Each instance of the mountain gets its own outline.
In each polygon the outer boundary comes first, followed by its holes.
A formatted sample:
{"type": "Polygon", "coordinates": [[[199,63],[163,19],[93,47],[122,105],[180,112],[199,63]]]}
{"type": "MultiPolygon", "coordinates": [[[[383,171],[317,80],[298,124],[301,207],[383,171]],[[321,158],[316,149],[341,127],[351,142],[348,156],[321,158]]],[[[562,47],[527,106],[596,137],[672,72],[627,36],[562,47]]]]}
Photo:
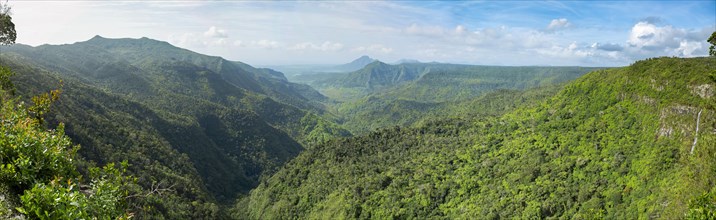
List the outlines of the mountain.
{"type": "Polygon", "coordinates": [[[393,63],[397,65],[397,64],[412,63],[423,63],[418,60],[412,59],[400,59],[393,63]]]}
{"type": "MultiPolygon", "coordinates": [[[[244,168],[224,157],[217,157],[212,161],[197,163],[192,161],[203,155],[215,155],[221,151],[200,133],[191,134],[199,130],[198,126],[174,121],[179,117],[154,110],[140,103],[134,102],[70,78],[63,78],[55,73],[33,66],[2,54],[0,64],[11,68],[17,74],[12,79],[18,90],[18,94],[37,94],[51,89],[62,88],[61,98],[52,106],[45,119],[52,128],[61,122],[66,124],[65,133],[77,144],[81,146],[78,153],[85,159],[98,164],[126,161],[130,163],[129,173],[138,178],[138,184],[149,191],[158,187],[171,187],[171,191],[156,195],[144,196],[137,209],[131,210],[140,218],[185,218],[193,216],[197,213],[206,213],[216,206],[216,200],[209,190],[213,187],[206,183],[199,171],[203,166],[213,166],[224,179],[214,181],[217,186],[235,181],[246,187],[251,184],[245,176],[252,171],[227,173],[227,168],[238,170],[244,168]],[[204,153],[189,157],[186,150],[174,145],[181,142],[184,137],[207,141],[202,146],[204,153]],[[168,132],[177,132],[180,136],[166,136],[168,132]]],[[[211,173],[204,173],[204,177],[215,178],[211,173]]],[[[294,144],[294,148],[301,148],[294,144]]],[[[260,153],[260,149],[253,152],[260,153]]]]}
{"type": "Polygon", "coordinates": [[[337,112],[344,117],[341,125],[355,134],[359,135],[394,126],[408,127],[435,118],[454,118],[458,117],[465,118],[496,116],[500,115],[519,106],[526,105],[542,100],[555,94],[565,85],[563,84],[552,85],[524,90],[510,89],[500,89],[489,92],[477,97],[456,101],[432,102],[425,102],[384,95],[371,95],[354,101],[337,104],[337,112]]]}
{"type": "Polygon", "coordinates": [[[129,77],[121,80],[128,80],[135,84],[140,84],[144,83],[138,73],[159,64],[178,65],[190,65],[213,72],[220,76],[222,80],[242,89],[261,94],[268,95],[277,100],[303,108],[309,108],[315,111],[321,111],[320,105],[304,96],[315,98],[320,101],[325,98],[307,86],[288,82],[282,74],[264,69],[257,69],[243,63],[228,61],[220,57],[209,56],[200,54],[168,44],[169,43],[146,38],[136,39],[108,39],[100,36],[96,36],[89,40],[69,45],[45,45],[34,48],[21,45],[17,45],[4,50],[8,52],[21,53],[37,64],[47,67],[51,70],[70,74],[92,83],[97,83],[111,87],[123,87],[127,85],[115,85],[110,83],[114,77],[129,77]],[[113,71],[127,71],[127,74],[113,74],[113,71]],[[64,64],[74,62],[70,65],[58,66],[58,64],[64,64]]]}
{"type": "Polygon", "coordinates": [[[333,108],[337,115],[342,116],[342,125],[355,134],[370,132],[378,128],[395,125],[406,126],[421,120],[421,118],[439,112],[443,114],[461,110],[465,103],[474,102],[491,93],[502,90],[511,90],[518,93],[527,89],[538,88],[546,89],[577,78],[588,72],[600,68],[574,67],[516,67],[421,63],[392,65],[376,61],[357,71],[327,78],[311,84],[325,95],[338,102],[333,108]]]}
{"type": "Polygon", "coordinates": [[[364,67],[368,64],[377,60],[371,58],[367,56],[362,56],[357,59],[352,61],[352,62],[340,65],[330,65],[326,64],[322,65],[290,65],[268,66],[269,68],[278,70],[287,74],[286,78],[292,82],[307,84],[311,84],[315,81],[321,80],[325,78],[331,78],[337,75],[340,75],[346,72],[354,71],[364,67]]]}
{"type": "Polygon", "coordinates": [[[552,97],[511,110],[496,117],[461,118],[447,119],[439,117],[408,128],[394,127],[351,138],[337,139],[305,151],[263,182],[246,197],[237,201],[233,215],[254,219],[299,218],[400,218],[452,219],[541,218],[596,218],[619,219],[656,218],[672,219],[691,218],[712,211],[716,192],[716,104],[714,89],[716,85],[716,58],[658,58],[637,62],[627,67],[593,71],[568,84],[552,97]]]}
{"type": "Polygon", "coordinates": [[[395,65],[387,64],[379,61],[375,61],[356,71],[345,74],[338,74],[333,77],[312,83],[312,85],[331,97],[329,90],[354,90],[363,94],[386,90],[394,90],[402,95],[412,95],[414,99],[421,99],[415,97],[424,97],[423,100],[433,100],[437,97],[444,100],[448,97],[453,97],[466,88],[473,88],[470,93],[474,96],[479,96],[482,89],[490,89],[515,87],[520,89],[560,82],[572,79],[597,68],[573,67],[521,67],[487,66],[429,63],[407,63],[395,65]],[[430,94],[432,89],[447,89],[442,93],[430,94]]]}
{"type": "Polygon", "coordinates": [[[20,94],[35,94],[62,86],[63,95],[46,119],[52,128],[61,122],[66,124],[66,134],[75,142],[81,145],[80,155],[92,162],[102,164],[127,160],[131,166],[131,174],[138,177],[140,185],[149,189],[160,185],[172,187],[172,192],[163,195],[145,208],[141,208],[137,215],[170,218],[191,218],[192,214],[216,212],[218,204],[229,202],[255,187],[262,175],[268,175],[300,152],[318,142],[351,134],[326,118],[333,117],[325,111],[322,102],[326,98],[308,86],[287,82],[281,73],[268,69],[257,69],[243,63],[200,54],[176,47],[164,42],[148,39],[106,39],[98,36],[87,41],[68,45],[46,45],[35,47],[20,45],[5,47],[0,55],[0,64],[9,66],[18,73],[13,79],[20,94]]]}
{"type": "Polygon", "coordinates": [[[330,86],[354,88],[355,87],[365,88],[366,89],[371,90],[386,86],[391,86],[400,83],[416,79],[428,68],[424,66],[402,65],[390,65],[379,61],[375,61],[366,65],[362,68],[344,75],[336,75],[336,78],[325,80],[320,83],[330,86]]]}
{"type": "Polygon", "coordinates": [[[371,58],[368,56],[364,55],[348,63],[336,66],[334,69],[337,70],[344,72],[348,72],[358,70],[373,62],[374,62],[378,60],[371,58]]]}
{"type": "Polygon", "coordinates": [[[298,125],[305,114],[325,114],[324,105],[320,102],[325,100],[324,96],[306,85],[291,83],[285,80],[279,72],[267,69],[258,69],[244,63],[226,60],[220,57],[207,56],[173,46],[167,43],[146,38],[136,39],[108,39],[97,36],[87,41],[69,45],[29,47],[22,45],[17,45],[4,49],[4,54],[23,56],[27,62],[67,76],[76,78],[88,84],[94,85],[133,100],[153,105],[163,110],[178,113],[200,110],[173,100],[167,100],[165,96],[180,96],[191,104],[188,99],[201,99],[227,106],[240,106],[256,113],[275,127],[284,128],[283,131],[289,133],[300,141],[304,141],[304,134],[294,132],[301,129],[291,129],[298,125]]]}

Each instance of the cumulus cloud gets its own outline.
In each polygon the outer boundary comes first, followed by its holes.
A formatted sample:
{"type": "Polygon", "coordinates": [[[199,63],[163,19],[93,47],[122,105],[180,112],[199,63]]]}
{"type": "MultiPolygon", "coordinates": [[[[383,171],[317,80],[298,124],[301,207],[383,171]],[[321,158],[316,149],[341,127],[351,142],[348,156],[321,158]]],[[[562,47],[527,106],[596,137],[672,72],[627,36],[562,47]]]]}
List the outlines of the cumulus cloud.
{"type": "Polygon", "coordinates": [[[292,50],[308,50],[329,51],[337,51],[343,49],[344,45],[340,43],[335,43],[330,41],[326,41],[321,44],[315,44],[311,42],[305,42],[296,44],[287,48],[287,49],[292,50]]]}
{"type": "Polygon", "coordinates": [[[591,45],[591,49],[592,48],[605,51],[621,51],[625,48],[622,45],[614,43],[594,43],[591,45]]]}
{"type": "Polygon", "coordinates": [[[493,44],[505,38],[510,36],[507,26],[502,26],[498,28],[486,28],[477,30],[473,32],[464,39],[467,44],[475,45],[488,44],[493,44]]]}
{"type": "Polygon", "coordinates": [[[255,47],[266,49],[274,49],[279,47],[280,46],[278,42],[277,41],[262,39],[263,40],[253,41],[252,40],[251,45],[255,47]]]}
{"type": "Polygon", "coordinates": [[[224,38],[220,38],[213,40],[205,41],[208,46],[223,46],[227,44],[227,40],[224,38]]]}
{"type": "Polygon", "coordinates": [[[462,35],[468,33],[468,29],[462,25],[458,25],[452,29],[446,28],[439,26],[424,26],[413,24],[402,30],[403,32],[411,35],[417,35],[431,37],[447,37],[457,35],[462,35]]]}
{"type": "Polygon", "coordinates": [[[239,47],[245,46],[246,44],[241,40],[237,40],[233,42],[233,45],[239,47]]]}
{"type": "Polygon", "coordinates": [[[205,33],[204,31],[204,36],[208,37],[217,38],[228,38],[228,35],[224,29],[221,29],[214,26],[211,26],[205,33]]]}
{"type": "Polygon", "coordinates": [[[645,22],[651,24],[658,24],[662,22],[662,19],[659,17],[654,16],[650,16],[645,18],[644,18],[639,21],[641,22],[645,22]]]}
{"type": "Polygon", "coordinates": [[[627,43],[631,53],[640,57],[659,56],[676,56],[691,57],[695,56],[706,55],[708,46],[705,40],[713,28],[705,28],[701,30],[689,30],[681,28],[676,28],[669,25],[665,26],[657,26],[656,24],[646,21],[640,21],[632,27],[627,43]]]}
{"type": "Polygon", "coordinates": [[[180,35],[170,35],[168,41],[172,44],[176,45],[180,47],[196,47],[201,48],[217,46],[223,46],[228,44],[227,38],[208,38],[200,34],[194,33],[184,33],[180,35]]]}
{"type": "Polygon", "coordinates": [[[556,18],[540,27],[511,27],[506,25],[496,26],[489,25],[485,26],[450,25],[430,23],[402,23],[369,30],[380,38],[363,38],[339,43],[312,38],[276,39],[265,39],[261,36],[244,35],[242,40],[228,38],[226,31],[218,27],[212,26],[205,32],[197,32],[192,35],[179,36],[177,41],[209,48],[218,48],[223,45],[261,50],[265,53],[309,54],[316,51],[341,51],[389,57],[405,56],[397,52],[408,51],[419,59],[459,62],[492,64],[499,65],[572,65],[611,66],[626,65],[636,60],[658,56],[672,56],[689,57],[707,55],[708,45],[705,41],[716,27],[712,26],[697,29],[686,29],[668,24],[659,17],[647,17],[625,27],[606,30],[585,27],[576,29],[573,21],[566,18],[556,18]],[[603,34],[609,38],[597,37],[594,33],[603,34]],[[560,32],[567,29],[573,29],[567,32],[560,32]],[[393,40],[400,39],[400,43],[393,40]]]}
{"type": "Polygon", "coordinates": [[[549,24],[546,29],[546,31],[551,32],[552,32],[564,29],[571,27],[572,24],[565,18],[560,18],[558,19],[553,19],[549,24]]]}
{"type": "Polygon", "coordinates": [[[189,47],[203,47],[207,45],[207,41],[206,43],[201,37],[196,34],[192,33],[182,33],[184,34],[176,35],[169,35],[168,40],[171,44],[186,48],[189,47]]]}
{"type": "Polygon", "coordinates": [[[649,50],[662,50],[668,48],[678,47],[680,43],[680,39],[685,35],[685,30],[681,29],[677,29],[670,26],[659,27],[651,23],[641,21],[633,26],[630,33],[628,42],[629,46],[649,50]]]}
{"type": "Polygon", "coordinates": [[[538,53],[555,57],[559,57],[566,58],[568,57],[573,58],[575,57],[580,58],[591,57],[597,54],[589,47],[581,46],[576,42],[572,42],[566,45],[555,44],[548,48],[539,48],[535,49],[538,53]]]}
{"type": "Polygon", "coordinates": [[[701,42],[687,41],[681,41],[678,48],[677,47],[675,51],[679,54],[677,55],[687,57],[692,57],[698,55],[698,54],[694,53],[702,49],[707,48],[701,42]]]}
{"type": "Polygon", "coordinates": [[[438,26],[420,26],[416,24],[412,24],[412,25],[404,29],[404,32],[408,34],[416,35],[433,36],[441,36],[445,34],[445,30],[442,27],[438,26]]]}
{"type": "Polygon", "coordinates": [[[393,52],[393,49],[388,47],[386,47],[381,44],[371,44],[373,45],[366,46],[362,46],[354,48],[350,51],[357,52],[377,52],[387,54],[393,52]]]}
{"type": "Polygon", "coordinates": [[[456,25],[455,32],[457,34],[463,34],[467,32],[468,32],[467,28],[463,27],[465,26],[459,25],[457,27],[456,25]]]}

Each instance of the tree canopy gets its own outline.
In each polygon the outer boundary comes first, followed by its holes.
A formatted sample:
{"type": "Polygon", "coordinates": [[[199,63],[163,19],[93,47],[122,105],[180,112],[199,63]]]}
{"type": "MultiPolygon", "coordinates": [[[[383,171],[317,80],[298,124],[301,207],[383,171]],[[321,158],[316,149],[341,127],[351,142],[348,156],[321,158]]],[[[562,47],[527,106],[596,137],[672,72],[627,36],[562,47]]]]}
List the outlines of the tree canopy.
{"type": "Polygon", "coordinates": [[[713,32],[711,36],[708,38],[707,42],[708,42],[712,45],[709,48],[709,55],[712,56],[716,56],[716,31],[714,32],[713,32]]]}
{"type": "Polygon", "coordinates": [[[12,22],[11,13],[11,7],[4,3],[0,2],[0,45],[9,45],[14,43],[16,39],[16,32],[14,23],[12,22]]]}

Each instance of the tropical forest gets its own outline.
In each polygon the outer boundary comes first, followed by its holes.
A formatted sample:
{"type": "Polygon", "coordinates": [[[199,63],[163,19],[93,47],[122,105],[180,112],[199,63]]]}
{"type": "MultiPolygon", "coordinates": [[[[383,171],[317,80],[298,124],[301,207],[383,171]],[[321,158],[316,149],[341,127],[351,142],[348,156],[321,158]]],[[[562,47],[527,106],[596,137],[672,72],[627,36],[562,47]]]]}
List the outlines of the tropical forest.
{"type": "Polygon", "coordinates": [[[543,1],[521,2],[497,1],[119,1],[21,1],[0,1],[0,219],[455,219],[716,219],[716,1],[543,1]]]}

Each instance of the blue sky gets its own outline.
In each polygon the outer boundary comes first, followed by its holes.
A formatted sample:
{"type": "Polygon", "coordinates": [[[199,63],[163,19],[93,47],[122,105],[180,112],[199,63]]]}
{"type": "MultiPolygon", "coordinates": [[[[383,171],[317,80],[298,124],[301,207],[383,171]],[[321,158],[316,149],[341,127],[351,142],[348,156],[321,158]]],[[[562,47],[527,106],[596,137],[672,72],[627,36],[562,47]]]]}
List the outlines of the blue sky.
{"type": "Polygon", "coordinates": [[[551,65],[622,66],[647,57],[662,56],[694,57],[707,55],[708,45],[705,41],[716,28],[716,1],[475,1],[459,2],[399,1],[395,2],[375,1],[270,2],[248,1],[105,1],[10,1],[13,11],[13,20],[17,26],[18,42],[31,45],[72,43],[87,40],[96,35],[112,38],[132,38],[147,37],[169,42],[175,45],[199,52],[258,65],[313,64],[330,64],[345,63],[364,54],[388,62],[404,58],[440,62],[494,65],[551,65]]]}

